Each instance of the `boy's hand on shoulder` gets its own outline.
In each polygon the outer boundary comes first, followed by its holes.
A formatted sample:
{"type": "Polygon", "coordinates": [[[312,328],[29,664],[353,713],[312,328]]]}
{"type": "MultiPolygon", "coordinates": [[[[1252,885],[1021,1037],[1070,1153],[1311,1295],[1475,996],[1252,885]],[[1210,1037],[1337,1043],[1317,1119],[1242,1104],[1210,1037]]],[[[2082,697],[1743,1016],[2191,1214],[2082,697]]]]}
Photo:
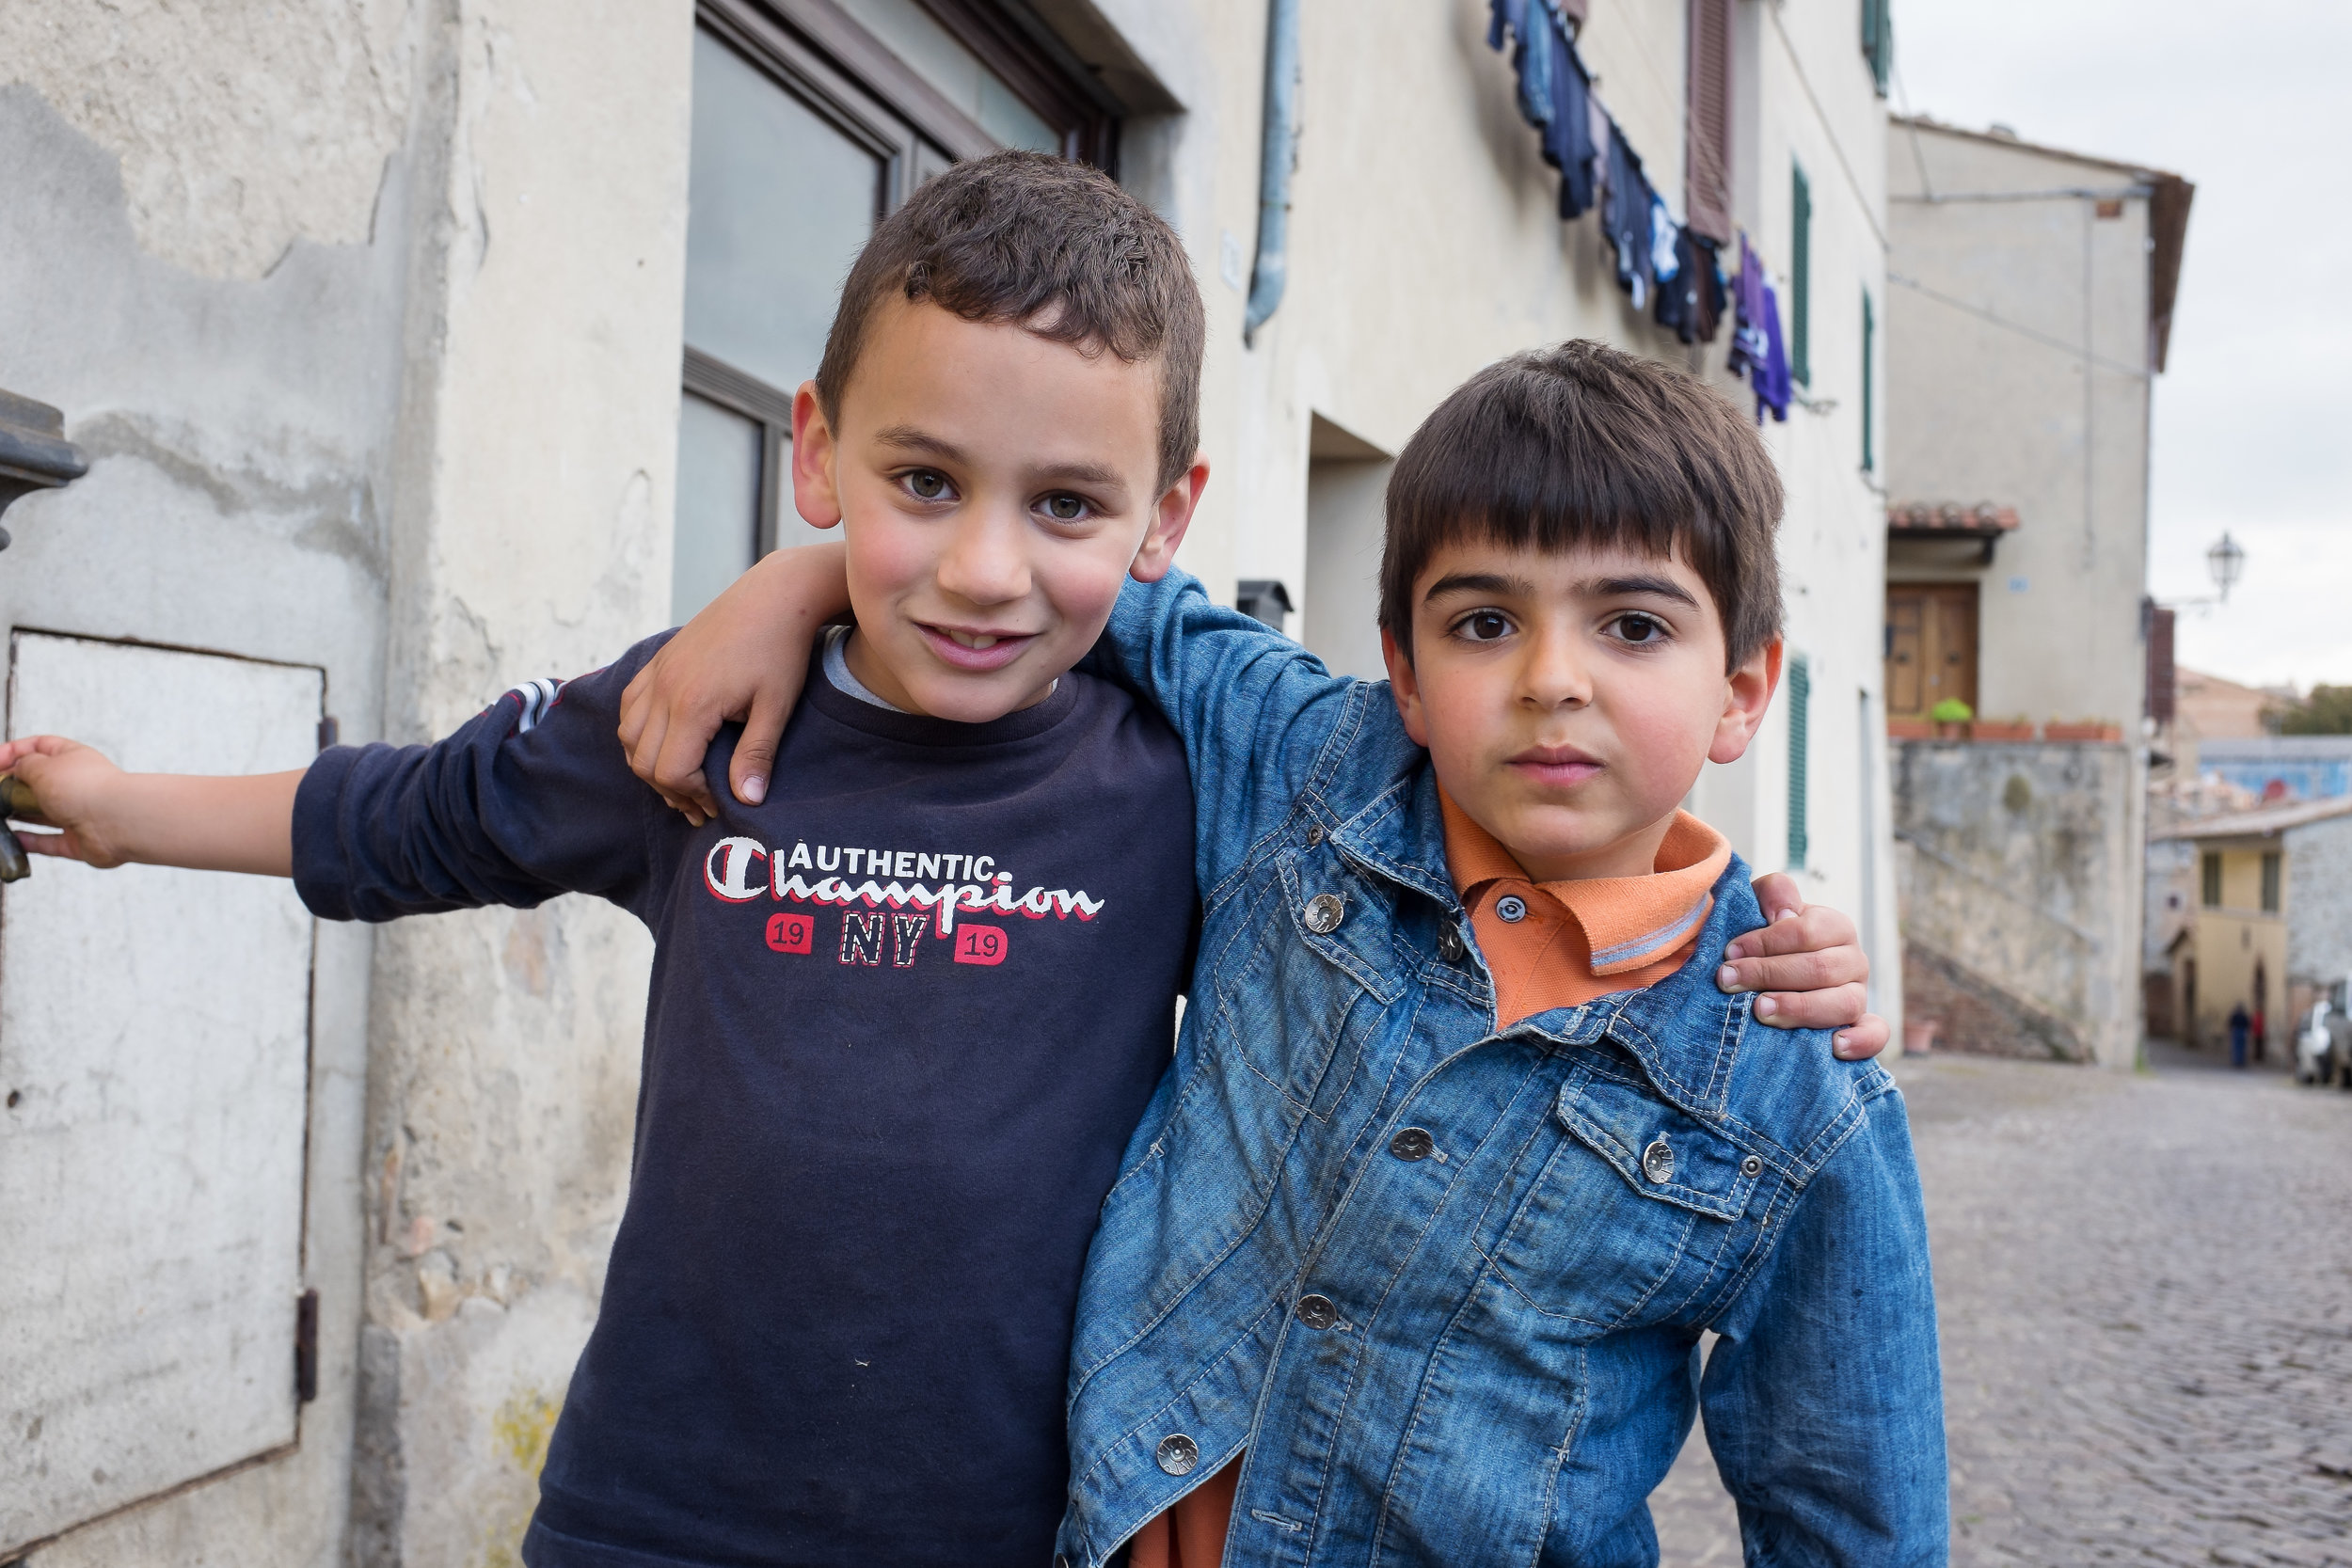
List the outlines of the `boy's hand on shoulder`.
{"type": "Polygon", "coordinates": [[[91,747],[56,736],[35,736],[0,744],[0,773],[9,774],[35,798],[32,810],[9,809],[8,816],[62,831],[19,835],[28,853],[77,860],[101,868],[113,868],[130,858],[122,845],[117,844],[105,813],[110,790],[124,776],[108,758],[91,747]]]}
{"type": "Polygon", "coordinates": [[[1758,1021],[1774,1027],[1834,1029],[1834,1052],[1840,1059],[1860,1060],[1876,1056],[1886,1047],[1891,1032],[1884,1019],[1867,1011],[1867,958],[1861,949],[1853,922],[1827,906],[1806,906],[1793,878],[1778,873],[1757,879],[1753,885],[1768,924],[1729,942],[1717,983],[1725,991],[1760,991],[1753,1010],[1758,1021]]]}
{"type": "Polygon", "coordinates": [[[806,681],[812,644],[818,627],[847,606],[840,546],[801,546],[770,553],[679,630],[633,678],[623,693],[618,734],[632,770],[698,827],[720,812],[702,765],[712,739],[725,721],[739,721],[745,725],[730,767],[730,786],[737,799],[752,805],[763,801],[782,734],[806,681]]]}

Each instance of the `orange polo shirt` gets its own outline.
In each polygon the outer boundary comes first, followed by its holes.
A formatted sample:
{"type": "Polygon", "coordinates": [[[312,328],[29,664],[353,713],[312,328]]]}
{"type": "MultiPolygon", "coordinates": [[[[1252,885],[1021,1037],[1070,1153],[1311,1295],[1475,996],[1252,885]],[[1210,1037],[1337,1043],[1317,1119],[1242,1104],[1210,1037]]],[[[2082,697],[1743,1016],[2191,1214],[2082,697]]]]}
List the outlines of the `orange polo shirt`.
{"type": "MultiPolygon", "coordinates": [[[[1729,863],[1730,847],[1722,835],[1688,813],[1677,813],[1647,876],[1546,882],[1531,880],[1508,850],[1440,792],[1449,869],[1494,981],[1498,1030],[1537,1013],[1652,985],[1685,964],[1712,906],[1711,888],[1729,863]]],[[[1140,1530],[1132,1543],[1131,1568],[1216,1568],[1223,1556],[1241,1464],[1240,1457],[1140,1530]]]]}

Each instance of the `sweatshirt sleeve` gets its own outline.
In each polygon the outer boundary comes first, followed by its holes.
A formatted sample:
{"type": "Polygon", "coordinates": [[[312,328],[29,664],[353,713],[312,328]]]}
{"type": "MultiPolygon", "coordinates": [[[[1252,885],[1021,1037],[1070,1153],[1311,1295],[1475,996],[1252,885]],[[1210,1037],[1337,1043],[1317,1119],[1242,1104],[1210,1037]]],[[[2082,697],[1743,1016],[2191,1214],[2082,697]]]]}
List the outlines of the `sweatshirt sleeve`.
{"type": "Polygon", "coordinates": [[[1921,1194],[1901,1096],[1890,1087],[1865,1104],[1859,1124],[1810,1180],[1766,1267],[1714,1326],[1723,1334],[1707,1359],[1701,1392],[1708,1441],[1727,1489],[1738,1504],[1747,1561],[1889,1567],[1945,1563],[1948,1547],[1947,1481],[1934,1305],[1921,1194]]]}
{"type": "Polygon", "coordinates": [[[1332,675],[1308,649],[1253,618],[1212,602],[1197,578],[1172,568],[1159,582],[1127,582],[1087,667],[1143,696],[1165,715],[1184,744],[1196,800],[1197,874],[1204,892],[1216,886],[1258,840],[1286,818],[1358,682],[1332,675]]]}
{"type": "Polygon", "coordinates": [[[642,642],[617,664],[568,681],[540,680],[511,690],[454,733],[433,745],[338,747],[322,753],[300,784],[294,813],[294,875],[298,894],[322,918],[384,921],[405,915],[490,905],[532,907],[566,891],[594,894],[644,915],[659,799],[630,772],[616,735],[619,694],[663,639],[642,642]]]}

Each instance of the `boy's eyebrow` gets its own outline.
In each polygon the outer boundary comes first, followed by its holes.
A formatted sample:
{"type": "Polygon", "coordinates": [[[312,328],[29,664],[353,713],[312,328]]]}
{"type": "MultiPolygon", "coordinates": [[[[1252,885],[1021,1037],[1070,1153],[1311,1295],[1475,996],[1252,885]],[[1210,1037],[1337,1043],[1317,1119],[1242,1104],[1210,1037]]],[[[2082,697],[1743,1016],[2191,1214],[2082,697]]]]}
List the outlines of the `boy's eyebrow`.
{"type": "Polygon", "coordinates": [[[883,428],[875,437],[878,443],[909,451],[936,457],[952,462],[962,462],[966,455],[961,448],[913,426],[899,425],[883,428]]]}
{"type": "MultiPolygon", "coordinates": [[[[876,435],[877,443],[909,452],[930,456],[948,463],[963,464],[968,461],[967,453],[959,446],[911,425],[888,426],[876,435]]],[[[1123,495],[1126,485],[1116,469],[1105,464],[1074,462],[1044,465],[1029,471],[1032,482],[1056,482],[1119,489],[1123,495]]]]}
{"type": "Polygon", "coordinates": [[[1647,576],[1600,578],[1588,585],[1587,592],[1595,596],[1608,598],[1630,595],[1649,595],[1676,601],[1694,610],[1701,608],[1695,597],[1670,578],[1647,576]]]}
{"type": "Polygon", "coordinates": [[[1424,603],[1454,593],[1469,593],[1502,596],[1533,597],[1536,592],[1534,585],[1526,578],[1497,573],[1468,572],[1450,574],[1433,582],[1422,595],[1424,603]]]}

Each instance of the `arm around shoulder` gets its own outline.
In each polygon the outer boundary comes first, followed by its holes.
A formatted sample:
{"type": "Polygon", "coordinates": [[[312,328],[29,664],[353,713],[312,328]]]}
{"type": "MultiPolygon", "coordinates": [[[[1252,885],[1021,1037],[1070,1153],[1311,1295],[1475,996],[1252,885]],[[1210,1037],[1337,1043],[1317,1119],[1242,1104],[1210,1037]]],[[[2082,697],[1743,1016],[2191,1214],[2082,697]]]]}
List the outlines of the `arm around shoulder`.
{"type": "Polygon", "coordinates": [[[1155,582],[1130,580],[1123,588],[1102,638],[1084,666],[1136,691],[1160,711],[1182,738],[1204,830],[1254,837],[1267,813],[1284,813],[1336,725],[1343,701],[1358,683],[1333,675],[1302,645],[1248,615],[1213,602],[1198,579],[1173,567],[1155,582]]]}
{"type": "Polygon", "coordinates": [[[1859,1106],[1859,1121],[1807,1181],[1772,1257],[1715,1325],[1723,1336],[1708,1357],[1701,1391],[1707,1434],[1724,1481],[1739,1505],[1748,1560],[1882,1565],[1943,1564],[1948,1549],[1948,1491],[1933,1291],[1921,1194],[1901,1096],[1872,1069],[1881,1091],[1859,1106]]]}

